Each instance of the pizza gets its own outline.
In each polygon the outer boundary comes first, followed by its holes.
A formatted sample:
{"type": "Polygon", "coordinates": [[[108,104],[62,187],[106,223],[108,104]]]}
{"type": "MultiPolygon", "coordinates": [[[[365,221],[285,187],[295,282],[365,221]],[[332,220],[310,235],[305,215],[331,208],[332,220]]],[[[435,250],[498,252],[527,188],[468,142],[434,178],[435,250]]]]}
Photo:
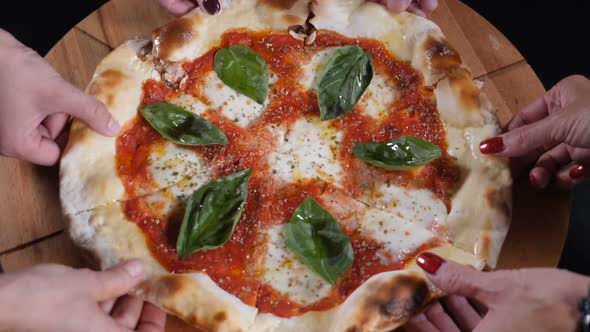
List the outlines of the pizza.
{"type": "Polygon", "coordinates": [[[357,0],[304,1],[236,0],[224,6],[220,15],[210,16],[198,9],[155,30],[151,40],[135,38],[118,47],[100,63],[86,91],[103,102],[123,127],[118,137],[103,137],[91,131],[84,123],[74,120],[61,164],[60,196],[73,241],[94,255],[103,270],[128,259],[140,259],[147,269],[147,278],[134,293],[204,331],[386,331],[397,328],[441,294],[415,264],[415,257],[426,250],[479,269],[495,266],[509,224],[511,207],[511,176],[505,160],[479,153],[479,142],[500,132],[494,109],[458,54],[434,23],[409,13],[393,14],[379,5],[357,0]]]}

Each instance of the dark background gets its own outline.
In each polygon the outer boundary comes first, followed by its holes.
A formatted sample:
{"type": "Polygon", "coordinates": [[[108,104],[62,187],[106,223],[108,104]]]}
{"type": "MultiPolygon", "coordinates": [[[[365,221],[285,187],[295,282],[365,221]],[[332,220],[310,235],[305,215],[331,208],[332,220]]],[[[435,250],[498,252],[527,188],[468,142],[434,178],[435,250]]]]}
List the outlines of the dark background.
{"type": "MultiPolygon", "coordinates": [[[[538,75],[544,85],[548,89],[566,76],[577,73],[590,76],[589,54],[590,30],[588,24],[590,9],[590,1],[584,0],[541,1],[471,0],[463,1],[490,21],[494,25],[518,48],[538,75]]],[[[102,0],[36,0],[30,1],[16,0],[2,6],[0,10],[0,27],[10,32],[23,42],[43,55],[74,25],[106,1],[102,0]]],[[[578,186],[574,192],[572,219],[568,238],[561,263],[562,267],[590,275],[590,226],[590,185],[578,186]]]]}

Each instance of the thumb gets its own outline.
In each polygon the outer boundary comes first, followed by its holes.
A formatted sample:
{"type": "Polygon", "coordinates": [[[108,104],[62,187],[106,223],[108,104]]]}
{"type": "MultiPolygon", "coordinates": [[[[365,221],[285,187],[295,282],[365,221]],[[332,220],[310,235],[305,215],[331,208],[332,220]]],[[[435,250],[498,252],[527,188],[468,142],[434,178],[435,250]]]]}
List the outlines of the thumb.
{"type": "Polygon", "coordinates": [[[112,269],[101,272],[96,272],[95,279],[96,286],[94,292],[95,298],[99,301],[103,301],[119,297],[126,294],[134,287],[142,281],[144,273],[143,265],[138,260],[133,260],[120,264],[112,269]]]}
{"type": "Polygon", "coordinates": [[[115,136],[120,130],[120,126],[107,109],[104,104],[92,96],[86,94],[67,83],[65,83],[62,100],[60,102],[60,112],[71,115],[80,119],[96,132],[102,135],[109,136],[115,136]]]}
{"type": "Polygon", "coordinates": [[[491,299],[491,292],[485,286],[488,281],[488,275],[484,272],[480,272],[468,266],[449,261],[446,261],[442,258],[434,254],[426,252],[419,255],[417,259],[417,264],[425,271],[428,278],[443,291],[447,294],[458,295],[474,299],[486,305],[491,299]]]}

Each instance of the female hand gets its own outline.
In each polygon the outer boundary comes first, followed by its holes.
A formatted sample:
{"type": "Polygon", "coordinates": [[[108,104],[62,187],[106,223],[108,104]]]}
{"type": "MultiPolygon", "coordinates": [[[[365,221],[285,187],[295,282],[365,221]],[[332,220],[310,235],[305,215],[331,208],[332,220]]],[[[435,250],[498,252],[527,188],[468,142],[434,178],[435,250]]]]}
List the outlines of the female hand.
{"type": "Polygon", "coordinates": [[[98,272],[87,270],[78,270],[59,265],[40,265],[24,271],[0,276],[0,331],[15,331],[77,332],[81,331],[96,332],[128,332],[132,331],[153,332],[164,331],[166,315],[157,307],[125,294],[142,281],[143,269],[138,261],[130,261],[108,271],[98,272]]]}
{"type": "Polygon", "coordinates": [[[484,154],[494,154],[512,158],[514,171],[517,174],[528,166],[534,165],[529,174],[531,184],[539,188],[545,188],[553,177],[558,186],[565,189],[569,189],[582,180],[590,163],[590,105],[590,80],[582,76],[571,76],[561,81],[541,98],[518,113],[508,126],[506,134],[481,142],[480,149],[484,154]]]}
{"type": "Polygon", "coordinates": [[[420,16],[425,17],[431,13],[437,8],[438,4],[438,0],[369,0],[371,1],[379,3],[385,6],[389,9],[395,12],[399,12],[408,11],[420,16]]]}
{"type": "Polygon", "coordinates": [[[543,268],[489,272],[479,272],[470,267],[451,262],[446,262],[440,257],[430,253],[423,253],[418,258],[418,264],[424,269],[431,281],[445,292],[453,297],[452,304],[446,306],[447,312],[439,303],[435,303],[422,314],[415,317],[407,324],[406,330],[410,332],[443,331],[470,331],[474,329],[481,332],[494,331],[574,331],[579,318],[578,303],[587,294],[590,287],[590,278],[563,270],[543,268]],[[468,302],[465,297],[474,303],[468,302]]]}
{"type": "Polygon", "coordinates": [[[165,8],[169,13],[177,17],[182,16],[199,6],[203,9],[208,13],[212,15],[217,14],[221,9],[220,0],[159,0],[161,6],[165,8]]]}
{"type": "Polygon", "coordinates": [[[0,28],[0,155],[19,158],[43,165],[54,165],[61,155],[58,137],[69,121],[70,116],[78,117],[99,133],[105,135],[114,135],[118,133],[119,126],[102,103],[66,82],[45,60],[32,50],[24,46],[5,31],[0,28]]]}

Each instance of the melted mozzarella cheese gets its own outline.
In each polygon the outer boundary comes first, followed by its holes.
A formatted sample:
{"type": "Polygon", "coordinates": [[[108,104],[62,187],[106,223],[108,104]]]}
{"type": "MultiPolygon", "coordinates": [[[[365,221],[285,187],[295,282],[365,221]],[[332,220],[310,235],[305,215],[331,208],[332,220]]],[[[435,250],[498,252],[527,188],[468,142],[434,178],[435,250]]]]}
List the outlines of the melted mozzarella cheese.
{"type": "MultiPolygon", "coordinates": [[[[216,109],[220,109],[223,115],[237,123],[241,127],[246,127],[259,117],[268,103],[268,97],[263,105],[259,104],[250,98],[235,91],[221,81],[215,72],[211,72],[206,79],[204,93],[211,103],[210,107],[216,109]]],[[[271,75],[270,85],[276,80],[275,75],[271,75]]]]}
{"type": "Polygon", "coordinates": [[[156,183],[159,188],[167,187],[177,183],[188,177],[194,178],[194,182],[203,182],[210,178],[210,168],[207,164],[206,160],[191,150],[183,148],[170,142],[166,142],[160,147],[153,150],[149,158],[150,165],[149,170],[152,180],[156,183]]]}
{"type": "Polygon", "coordinates": [[[180,106],[189,111],[197,115],[201,115],[210,108],[208,106],[198,99],[189,94],[181,94],[180,96],[170,101],[172,102],[170,103],[180,106]]]}
{"type": "MultiPolygon", "coordinates": [[[[263,112],[268,103],[268,97],[263,105],[259,104],[250,98],[235,91],[220,80],[215,72],[210,72],[206,77],[204,81],[204,94],[210,104],[206,104],[202,101],[190,95],[184,94],[170,102],[198,115],[202,114],[208,110],[214,111],[219,110],[224,116],[233,121],[240,127],[245,128],[256,120],[263,112]]],[[[273,84],[279,78],[274,74],[270,72],[270,77],[269,84],[273,84]]]]}
{"type": "Polygon", "coordinates": [[[286,225],[278,225],[268,230],[267,253],[264,264],[264,281],[282,294],[288,296],[294,301],[302,305],[314,303],[327,295],[333,287],[321,277],[302,263],[285,245],[284,237],[286,230],[286,225]]]}
{"type": "MultiPolygon", "coordinates": [[[[394,261],[394,262],[403,260],[407,255],[412,253],[425,243],[434,237],[433,233],[411,221],[401,218],[393,210],[385,210],[373,208],[369,208],[360,220],[361,224],[360,228],[361,232],[370,238],[384,244],[394,261]]],[[[381,257],[385,264],[393,262],[388,262],[386,257],[381,257]]]]}
{"type": "Polygon", "coordinates": [[[394,211],[399,216],[423,228],[429,228],[436,224],[445,224],[447,216],[446,205],[431,192],[423,189],[407,189],[393,185],[381,184],[372,195],[370,202],[372,206],[376,208],[394,211]]]}
{"type": "Polygon", "coordinates": [[[365,114],[375,119],[382,119],[390,113],[393,108],[393,104],[398,94],[398,90],[393,81],[384,74],[380,74],[377,70],[373,78],[358,105],[359,109],[365,114]]]}
{"type": "Polygon", "coordinates": [[[333,47],[334,48],[327,48],[318,52],[314,53],[309,62],[302,66],[302,75],[299,81],[300,83],[305,89],[310,90],[315,89],[317,79],[320,73],[322,73],[325,65],[331,56],[333,55],[337,48],[333,47]]]}
{"type": "Polygon", "coordinates": [[[268,161],[276,177],[288,182],[297,181],[303,179],[318,179],[335,183],[343,178],[343,170],[336,157],[338,146],[342,138],[342,134],[332,127],[329,122],[323,122],[317,117],[310,117],[297,120],[289,129],[282,128],[283,132],[278,134],[278,126],[274,131],[277,136],[283,138],[273,153],[270,154],[268,161]]]}

